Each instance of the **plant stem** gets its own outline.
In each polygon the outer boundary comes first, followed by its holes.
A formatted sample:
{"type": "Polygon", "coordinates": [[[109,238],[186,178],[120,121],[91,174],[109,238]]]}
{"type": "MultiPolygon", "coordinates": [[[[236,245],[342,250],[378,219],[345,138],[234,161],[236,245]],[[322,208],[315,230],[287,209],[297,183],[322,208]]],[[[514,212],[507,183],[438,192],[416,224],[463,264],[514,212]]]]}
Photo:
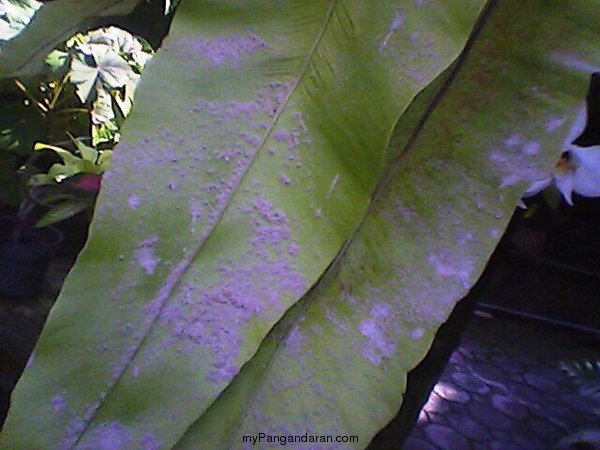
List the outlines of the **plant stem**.
{"type": "Polygon", "coordinates": [[[48,108],[52,110],[54,109],[59,98],[69,77],[69,73],[68,73],[63,76],[63,77],[58,85],[53,91],[53,97],[51,103],[50,103],[48,108]]]}
{"type": "Polygon", "coordinates": [[[18,79],[14,79],[13,81],[17,87],[35,106],[39,109],[42,116],[45,117],[48,110],[45,106],[32,96],[27,89],[18,79]]]}
{"type": "Polygon", "coordinates": [[[89,110],[85,108],[66,108],[68,109],[57,110],[59,111],[54,111],[54,114],[59,115],[57,114],[77,113],[89,113],[89,110]]]}

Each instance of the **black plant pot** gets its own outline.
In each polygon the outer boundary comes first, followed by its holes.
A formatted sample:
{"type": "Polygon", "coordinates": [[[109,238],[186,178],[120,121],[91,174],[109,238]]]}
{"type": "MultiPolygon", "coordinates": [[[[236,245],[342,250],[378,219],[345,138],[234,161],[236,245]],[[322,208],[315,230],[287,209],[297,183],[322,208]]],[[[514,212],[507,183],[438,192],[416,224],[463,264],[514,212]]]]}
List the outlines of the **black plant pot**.
{"type": "Polygon", "coordinates": [[[0,296],[12,298],[32,298],[41,291],[46,273],[51,259],[57,254],[63,240],[63,235],[57,228],[50,226],[38,229],[32,229],[16,230],[15,221],[10,219],[2,218],[0,222],[0,296]]]}

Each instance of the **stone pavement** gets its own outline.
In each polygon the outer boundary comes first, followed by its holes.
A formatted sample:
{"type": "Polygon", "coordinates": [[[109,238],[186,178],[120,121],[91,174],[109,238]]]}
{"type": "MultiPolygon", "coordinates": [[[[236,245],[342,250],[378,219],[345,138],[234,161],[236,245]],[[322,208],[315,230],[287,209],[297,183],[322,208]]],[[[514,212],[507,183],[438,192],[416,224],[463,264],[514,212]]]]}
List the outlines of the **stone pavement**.
{"type": "MultiPolygon", "coordinates": [[[[403,450],[548,450],[556,448],[558,441],[574,431],[587,428],[600,428],[600,397],[586,398],[579,394],[573,380],[559,368],[562,361],[600,360],[600,346],[597,340],[568,332],[520,321],[476,316],[469,326],[458,349],[454,353],[420,414],[417,424],[404,445],[403,450]]],[[[571,447],[589,450],[597,447],[571,447]]]]}

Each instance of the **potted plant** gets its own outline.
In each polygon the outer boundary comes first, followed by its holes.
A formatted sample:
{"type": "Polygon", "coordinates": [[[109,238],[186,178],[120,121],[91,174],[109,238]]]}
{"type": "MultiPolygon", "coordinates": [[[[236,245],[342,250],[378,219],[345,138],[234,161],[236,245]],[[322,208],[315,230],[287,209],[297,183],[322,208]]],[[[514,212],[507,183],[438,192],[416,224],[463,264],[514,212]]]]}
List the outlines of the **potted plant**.
{"type": "Polygon", "coordinates": [[[56,227],[50,226],[39,228],[32,227],[24,216],[18,213],[16,217],[5,216],[0,219],[0,295],[15,298],[32,297],[39,293],[47,269],[50,261],[57,253],[63,240],[63,235],[56,227]]]}
{"type": "Polygon", "coordinates": [[[101,176],[110,161],[112,150],[97,150],[84,144],[81,140],[71,138],[77,153],[56,146],[38,143],[33,148],[38,152],[50,150],[60,157],[61,161],[53,164],[47,172],[28,176],[27,191],[16,215],[3,217],[0,226],[0,295],[12,297],[30,297],[39,293],[50,261],[59,251],[64,240],[63,234],[55,224],[92,209],[99,189],[101,176]]]}

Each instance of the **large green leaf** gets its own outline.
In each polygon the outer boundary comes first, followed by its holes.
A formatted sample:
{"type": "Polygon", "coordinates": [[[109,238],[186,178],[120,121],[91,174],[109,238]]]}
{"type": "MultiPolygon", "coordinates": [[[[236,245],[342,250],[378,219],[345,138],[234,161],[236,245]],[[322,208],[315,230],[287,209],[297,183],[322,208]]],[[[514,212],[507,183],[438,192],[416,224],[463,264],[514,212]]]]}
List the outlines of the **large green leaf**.
{"type": "Polygon", "coordinates": [[[77,32],[85,30],[101,17],[106,16],[128,14],[140,0],[56,0],[40,6],[35,1],[37,11],[27,26],[20,28],[20,32],[10,39],[5,42],[0,41],[0,78],[35,75],[43,70],[45,57],[54,48],[77,32]]]}
{"type": "Polygon", "coordinates": [[[565,119],[574,120],[585,94],[589,74],[578,70],[583,66],[594,66],[600,59],[594,31],[600,17],[595,1],[582,2],[565,12],[562,2],[504,0],[491,9],[472,51],[457,66],[457,72],[435,98],[415,139],[407,138],[408,128],[403,122],[397,129],[391,152],[399,156],[391,175],[377,195],[364,222],[311,293],[285,316],[263,343],[257,354],[241,371],[232,384],[188,432],[176,449],[246,448],[253,437],[258,448],[280,447],[281,439],[293,439],[286,444],[291,448],[364,448],[376,432],[394,416],[401,404],[407,373],[419,363],[427,352],[437,329],[476,280],[507,223],[522,192],[532,182],[545,177],[562,150],[567,132],[565,119]],[[340,445],[305,443],[312,436],[358,436],[359,442],[340,445]]]}
{"type": "Polygon", "coordinates": [[[109,439],[127,448],[170,448],[209,406],[254,353],[271,327],[319,278],[363,218],[381,174],[392,128],[413,98],[458,56],[483,6],[483,0],[431,1],[253,0],[187,1],[178,6],[172,35],[145,71],[133,113],[124,128],[126,139],[117,149],[112,167],[105,178],[89,240],[54,307],[31,362],[15,392],[13,406],[1,438],[2,448],[42,447],[96,448],[109,439]],[[37,429],[33,437],[25,430],[37,429]]]}

